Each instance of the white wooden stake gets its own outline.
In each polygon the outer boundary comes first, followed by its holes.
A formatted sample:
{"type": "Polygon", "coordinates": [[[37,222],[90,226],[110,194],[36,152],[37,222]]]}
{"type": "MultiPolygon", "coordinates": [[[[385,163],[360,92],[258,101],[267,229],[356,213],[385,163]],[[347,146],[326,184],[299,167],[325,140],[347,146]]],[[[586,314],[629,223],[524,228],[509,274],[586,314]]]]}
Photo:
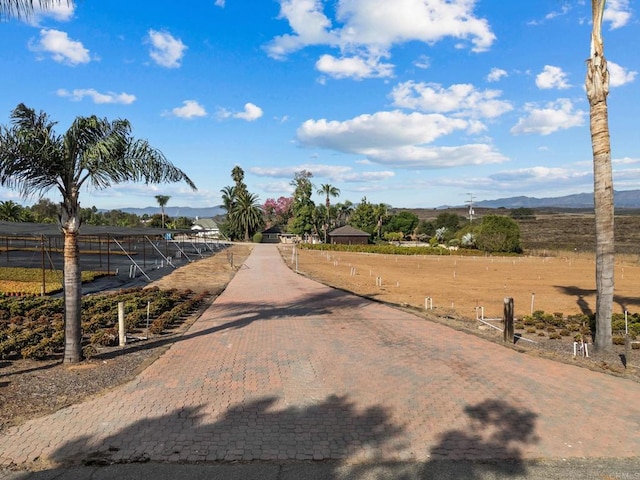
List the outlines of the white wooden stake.
{"type": "Polygon", "coordinates": [[[118,314],[119,336],[119,346],[123,348],[126,344],[125,323],[124,321],[125,317],[125,313],[124,302],[118,302],[118,314]]]}

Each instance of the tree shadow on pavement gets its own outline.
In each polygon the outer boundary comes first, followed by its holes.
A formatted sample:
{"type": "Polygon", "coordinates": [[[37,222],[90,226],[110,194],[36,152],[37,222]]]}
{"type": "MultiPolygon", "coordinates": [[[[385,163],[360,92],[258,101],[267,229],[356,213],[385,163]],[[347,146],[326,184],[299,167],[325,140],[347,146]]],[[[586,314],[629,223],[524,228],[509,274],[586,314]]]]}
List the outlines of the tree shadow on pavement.
{"type": "Polygon", "coordinates": [[[60,446],[49,459],[59,467],[55,471],[75,465],[94,466],[106,466],[111,464],[158,462],[185,463],[253,462],[257,463],[321,461],[337,465],[344,460],[364,452],[372,459],[402,448],[403,427],[393,424],[386,409],[380,406],[359,407],[346,396],[333,395],[320,402],[304,406],[288,406],[282,410],[279,398],[267,397],[230,407],[215,423],[205,423],[206,409],[203,405],[179,409],[158,417],[140,420],[104,439],[81,436],[60,446]]]}
{"type": "Polygon", "coordinates": [[[502,400],[489,399],[478,404],[465,407],[464,411],[471,421],[465,430],[450,430],[443,433],[438,444],[430,449],[430,461],[423,463],[391,463],[370,466],[364,465],[349,469],[342,468],[336,479],[365,478],[404,480],[440,479],[445,480],[461,479],[470,480],[492,478],[527,478],[527,466],[521,449],[525,446],[537,443],[538,438],[534,431],[537,414],[526,409],[519,409],[502,400]]]}
{"type": "Polygon", "coordinates": [[[333,395],[320,402],[304,406],[291,405],[281,409],[283,402],[276,397],[267,397],[232,406],[214,423],[205,423],[207,414],[205,406],[186,407],[158,417],[140,420],[104,439],[91,438],[87,436],[77,437],[58,448],[49,459],[58,465],[109,465],[115,463],[166,462],[230,462],[319,461],[340,461],[364,452],[372,458],[402,448],[403,427],[393,424],[386,409],[380,406],[371,406],[361,409],[346,396],[333,395]]]}
{"type": "Polygon", "coordinates": [[[279,399],[268,397],[233,406],[213,423],[205,423],[205,406],[183,408],[158,417],[141,420],[103,439],[79,437],[61,446],[53,453],[51,460],[61,467],[34,475],[30,479],[46,478],[73,465],[100,467],[118,464],[139,464],[159,462],[237,467],[236,476],[244,468],[264,469],[262,478],[318,478],[338,480],[374,479],[379,480],[465,479],[528,478],[522,448],[538,441],[535,431],[536,414],[526,409],[519,409],[502,400],[488,400],[464,409],[470,421],[466,429],[445,431],[431,450],[431,458],[428,462],[394,461],[385,460],[411,450],[403,438],[404,428],[393,423],[384,407],[376,406],[360,409],[346,396],[331,396],[320,402],[305,406],[278,407],[279,399]]]}

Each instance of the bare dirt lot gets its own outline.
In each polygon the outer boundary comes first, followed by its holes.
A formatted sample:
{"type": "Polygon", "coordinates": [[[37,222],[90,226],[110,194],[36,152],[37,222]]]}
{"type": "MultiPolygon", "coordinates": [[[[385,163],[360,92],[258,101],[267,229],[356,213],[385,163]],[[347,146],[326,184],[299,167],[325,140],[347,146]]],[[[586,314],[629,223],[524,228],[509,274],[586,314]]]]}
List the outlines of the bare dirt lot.
{"type": "MultiPolygon", "coordinates": [[[[476,318],[476,307],[483,307],[485,317],[502,317],[504,297],[513,297],[516,317],[529,314],[534,310],[542,310],[549,313],[560,312],[566,315],[582,313],[591,314],[595,309],[595,264],[593,255],[572,253],[541,257],[524,256],[518,257],[487,256],[483,257],[460,256],[455,254],[439,256],[423,255],[390,255],[338,252],[327,252],[299,249],[298,269],[305,274],[337,287],[386,302],[424,307],[426,297],[430,298],[434,309],[446,313],[454,311],[457,315],[476,318]]],[[[626,309],[632,313],[640,310],[640,265],[635,257],[618,256],[615,280],[615,312],[623,313],[626,309]]],[[[283,252],[284,258],[291,262],[291,248],[283,252]]]]}
{"type": "MultiPolygon", "coordinates": [[[[612,352],[594,352],[592,346],[587,345],[588,358],[573,355],[574,342],[578,337],[589,344],[591,340],[588,322],[583,322],[579,331],[547,326],[537,327],[523,325],[522,317],[538,310],[566,317],[572,315],[591,314],[595,308],[595,266],[592,254],[570,254],[541,257],[467,257],[453,254],[444,256],[390,255],[337,252],[298,249],[297,268],[300,273],[328,285],[382,302],[406,308],[424,317],[496,342],[502,342],[502,320],[505,296],[514,298],[517,343],[506,346],[549,358],[631,378],[640,382],[640,349],[625,353],[624,345],[615,345],[612,352]]],[[[615,311],[634,313],[640,311],[640,266],[635,256],[619,256],[617,261],[615,311]]],[[[296,265],[291,247],[281,247],[281,254],[293,270],[296,265]]]]}

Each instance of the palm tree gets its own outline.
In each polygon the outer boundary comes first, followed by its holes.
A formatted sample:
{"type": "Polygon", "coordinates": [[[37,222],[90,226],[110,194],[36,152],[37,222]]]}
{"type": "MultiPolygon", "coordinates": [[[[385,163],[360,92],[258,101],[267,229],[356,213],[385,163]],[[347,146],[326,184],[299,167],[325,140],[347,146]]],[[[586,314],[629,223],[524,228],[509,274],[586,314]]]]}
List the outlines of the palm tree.
{"type": "Polygon", "coordinates": [[[10,200],[6,201],[0,201],[0,220],[12,222],[19,222],[23,221],[24,217],[24,209],[18,204],[10,200]]]}
{"type": "MultiPolygon", "coordinates": [[[[22,18],[28,17],[32,15],[34,11],[34,0],[2,0],[0,3],[0,18],[9,18],[13,17],[22,18]]],[[[72,3],[70,0],[38,0],[38,4],[41,8],[45,9],[57,4],[67,3],[68,5],[72,3]]]]}
{"type": "Polygon", "coordinates": [[[244,241],[247,242],[250,240],[250,232],[255,231],[262,225],[263,219],[263,212],[260,206],[258,196],[242,190],[239,195],[237,195],[235,204],[229,218],[232,224],[233,229],[244,232],[244,241]]]}
{"type": "Polygon", "coordinates": [[[227,212],[227,214],[230,214],[236,201],[236,194],[235,187],[231,186],[227,186],[221,189],[223,205],[222,206],[227,212]]]}
{"type": "Polygon", "coordinates": [[[338,216],[341,225],[346,225],[349,221],[354,209],[353,203],[349,200],[345,200],[345,203],[337,203],[338,211],[338,216]]]}
{"type": "Polygon", "coordinates": [[[327,243],[327,231],[329,227],[330,223],[330,197],[338,197],[340,194],[340,190],[336,187],[329,184],[321,184],[320,188],[316,192],[321,195],[325,195],[326,221],[324,227],[324,242],[327,243]]]}
{"type": "Polygon", "coordinates": [[[164,208],[167,204],[169,200],[172,197],[165,195],[156,195],[155,198],[156,199],[158,204],[161,208],[162,222],[162,227],[164,230],[165,226],[165,213],[164,208]]]}
{"type": "Polygon", "coordinates": [[[609,74],[604,53],[603,39],[601,33],[606,0],[592,0],[592,27],[590,57],[587,61],[586,89],[590,107],[590,125],[593,155],[594,177],[594,197],[596,232],[596,333],[593,346],[599,350],[609,350],[613,349],[612,334],[612,318],[614,286],[614,199],[607,103],[607,98],[609,87],[609,74]]]}
{"type": "Polygon", "coordinates": [[[186,174],[168,161],[160,151],[150,146],[147,141],[134,139],[131,134],[131,127],[128,121],[119,119],[112,122],[92,116],[76,118],[68,130],[62,135],[55,134],[54,124],[44,112],[37,113],[21,103],[11,112],[11,127],[0,126],[0,185],[18,190],[24,198],[57,189],[61,195],[60,222],[64,237],[64,257],[63,280],[65,303],[65,340],[64,363],[74,363],[81,360],[81,273],[79,261],[78,237],[81,224],[79,194],[82,187],[87,186],[97,189],[104,189],[119,183],[131,181],[143,181],[148,184],[184,181],[195,190],[195,186],[186,174]]]}

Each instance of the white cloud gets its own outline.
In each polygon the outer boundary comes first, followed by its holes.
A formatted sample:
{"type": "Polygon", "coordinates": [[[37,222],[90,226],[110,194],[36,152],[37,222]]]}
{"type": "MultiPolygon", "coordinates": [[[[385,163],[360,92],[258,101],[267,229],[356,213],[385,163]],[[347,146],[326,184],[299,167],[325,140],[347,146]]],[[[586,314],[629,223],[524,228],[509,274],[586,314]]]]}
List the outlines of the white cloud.
{"type": "Polygon", "coordinates": [[[525,192],[532,192],[536,197],[555,196],[560,196],[565,194],[574,193],[576,188],[593,188],[593,175],[590,162],[584,169],[572,168],[560,168],[537,166],[519,169],[502,171],[483,177],[451,177],[435,179],[431,182],[432,186],[452,187],[476,192],[481,191],[488,195],[500,196],[521,195],[525,192]]]}
{"type": "Polygon", "coordinates": [[[152,29],[148,31],[148,41],[151,45],[150,56],[158,65],[169,68],[176,68],[180,67],[182,59],[186,51],[187,47],[181,40],[174,37],[169,32],[160,32],[152,29]]]}
{"type": "Polygon", "coordinates": [[[532,104],[528,104],[524,107],[527,112],[527,116],[520,118],[515,126],[510,130],[513,135],[534,134],[548,135],[557,131],[583,125],[586,113],[579,110],[574,110],[572,102],[568,99],[558,99],[557,101],[549,103],[543,108],[538,108],[532,104]]]}
{"type": "Polygon", "coordinates": [[[494,182],[523,183],[562,183],[568,184],[577,180],[590,176],[590,172],[577,171],[566,168],[560,168],[536,166],[535,167],[525,168],[500,172],[493,174],[489,176],[494,182]]]}
{"type": "Polygon", "coordinates": [[[370,149],[367,155],[373,162],[385,165],[389,165],[399,168],[424,169],[435,169],[450,168],[473,165],[485,165],[505,162],[509,159],[497,151],[493,146],[486,144],[466,144],[468,145],[432,147],[412,145],[386,149],[370,149]]]}
{"type": "Polygon", "coordinates": [[[378,77],[382,78],[392,76],[394,65],[386,63],[381,63],[379,58],[373,58],[365,59],[361,57],[347,57],[337,58],[329,54],[325,54],[320,57],[316,64],[317,70],[334,78],[352,78],[359,80],[366,78],[373,78],[378,77]]]}
{"type": "Polygon", "coordinates": [[[50,54],[54,61],[73,66],[80,64],[87,63],[91,61],[89,50],[85,48],[81,42],[70,39],[66,32],[53,29],[42,29],[40,32],[40,40],[36,44],[30,43],[30,50],[37,52],[44,52],[50,54]]]}
{"type": "Polygon", "coordinates": [[[289,54],[310,45],[337,45],[338,39],[334,34],[330,32],[331,22],[323,13],[321,0],[280,0],[280,10],[279,19],[286,19],[294,33],[293,35],[287,34],[274,38],[265,48],[271,57],[278,59],[283,59],[289,54]]]}
{"type": "Polygon", "coordinates": [[[195,100],[185,100],[182,107],[176,107],[171,110],[171,115],[180,118],[190,119],[199,117],[203,117],[207,115],[206,109],[195,100]]]}
{"type": "Polygon", "coordinates": [[[550,12],[544,16],[544,20],[533,20],[527,23],[530,25],[541,25],[547,21],[552,20],[558,17],[566,15],[571,9],[571,4],[564,3],[559,11],[554,11],[550,12]]]}
{"type": "MultiPolygon", "coordinates": [[[[495,38],[486,20],[476,17],[473,12],[476,0],[393,0],[338,0],[335,13],[336,27],[324,12],[325,3],[321,0],[280,0],[280,18],[288,21],[293,33],[277,36],[264,47],[271,58],[283,59],[292,53],[305,47],[322,45],[340,49],[341,57],[329,56],[319,61],[317,66],[327,73],[337,72],[339,78],[351,77],[364,78],[367,73],[371,76],[389,76],[393,64],[380,64],[379,59],[388,57],[391,49],[394,45],[415,41],[433,44],[447,37],[469,42],[472,50],[478,52],[488,50],[495,38]]],[[[429,64],[420,61],[421,69],[429,64]]]]}
{"type": "Polygon", "coordinates": [[[217,6],[223,8],[225,7],[225,0],[215,0],[215,6],[217,6]]]}
{"type": "Polygon", "coordinates": [[[490,82],[496,82],[500,80],[504,77],[508,77],[508,72],[503,69],[498,68],[494,67],[487,76],[487,81],[490,82]]]}
{"type": "Polygon", "coordinates": [[[608,60],[607,64],[610,75],[610,87],[616,87],[621,86],[634,81],[636,76],[638,72],[629,70],[613,62],[609,61],[608,60]]]}
{"type": "Polygon", "coordinates": [[[257,176],[277,178],[292,178],[296,172],[303,170],[309,171],[317,178],[326,178],[334,182],[357,183],[361,183],[384,180],[395,176],[395,173],[391,171],[364,171],[366,172],[355,171],[352,167],[320,164],[304,164],[293,166],[264,168],[266,167],[253,167],[248,170],[252,173],[257,176]]]}
{"type": "Polygon", "coordinates": [[[631,19],[632,15],[628,0],[609,0],[606,4],[603,20],[611,23],[611,29],[616,29],[627,25],[631,19]]]}
{"type": "Polygon", "coordinates": [[[239,112],[231,112],[225,109],[219,109],[218,114],[218,118],[224,119],[229,118],[233,118],[245,120],[251,122],[256,120],[263,116],[263,110],[259,107],[254,104],[249,102],[245,104],[243,111],[239,112]]]}
{"type": "Polygon", "coordinates": [[[545,65],[543,71],[536,76],[536,86],[541,89],[551,89],[555,88],[560,89],[566,89],[572,87],[567,81],[567,74],[559,67],[549,65],[545,65]]]}
{"type": "Polygon", "coordinates": [[[297,138],[304,146],[313,146],[351,154],[358,154],[366,157],[370,162],[393,166],[399,168],[439,168],[501,162],[507,159],[489,145],[477,144],[448,147],[427,147],[426,145],[445,135],[472,127],[474,123],[458,118],[450,118],[440,114],[425,114],[415,112],[408,114],[398,111],[378,112],[372,115],[362,115],[346,121],[308,120],[301,125],[297,132],[297,138]]]}
{"type": "Polygon", "coordinates": [[[450,118],[439,114],[428,114],[416,113],[406,114],[399,111],[388,112],[378,112],[372,115],[365,114],[343,122],[322,120],[307,120],[299,128],[297,132],[298,139],[305,145],[322,147],[350,153],[362,153],[371,149],[396,147],[405,145],[430,143],[441,136],[451,133],[456,130],[464,130],[469,126],[466,120],[450,118]]]}
{"type": "Polygon", "coordinates": [[[420,57],[413,62],[413,65],[421,69],[426,69],[430,68],[431,64],[431,61],[429,57],[425,55],[421,55],[420,57]]]}
{"type": "Polygon", "coordinates": [[[361,45],[379,47],[386,49],[395,44],[413,41],[421,41],[431,45],[447,37],[471,41],[473,51],[483,51],[488,49],[495,39],[486,20],[478,18],[473,14],[475,0],[396,0],[392,2],[385,0],[339,0],[336,18],[345,24],[339,33],[341,41],[349,45],[361,45]]]}
{"type": "Polygon", "coordinates": [[[498,90],[477,90],[472,84],[454,84],[447,88],[443,88],[439,83],[417,83],[410,81],[396,85],[390,94],[395,106],[428,112],[447,113],[452,112],[458,116],[489,118],[495,118],[513,109],[509,102],[499,99],[502,93],[498,90]]]}
{"type": "Polygon", "coordinates": [[[38,24],[42,18],[51,18],[57,21],[62,22],[68,21],[72,19],[75,11],[75,6],[72,2],[68,2],[63,1],[59,2],[52,2],[44,8],[41,1],[37,0],[34,1],[33,22],[34,24],[38,24]]]}
{"type": "Polygon", "coordinates": [[[56,93],[61,97],[69,98],[74,101],[80,101],[87,97],[91,98],[94,103],[99,104],[123,104],[125,105],[132,104],[136,99],[135,95],[124,93],[125,92],[118,94],[113,92],[101,93],[93,89],[75,89],[71,91],[64,89],[58,89],[56,93]]]}

